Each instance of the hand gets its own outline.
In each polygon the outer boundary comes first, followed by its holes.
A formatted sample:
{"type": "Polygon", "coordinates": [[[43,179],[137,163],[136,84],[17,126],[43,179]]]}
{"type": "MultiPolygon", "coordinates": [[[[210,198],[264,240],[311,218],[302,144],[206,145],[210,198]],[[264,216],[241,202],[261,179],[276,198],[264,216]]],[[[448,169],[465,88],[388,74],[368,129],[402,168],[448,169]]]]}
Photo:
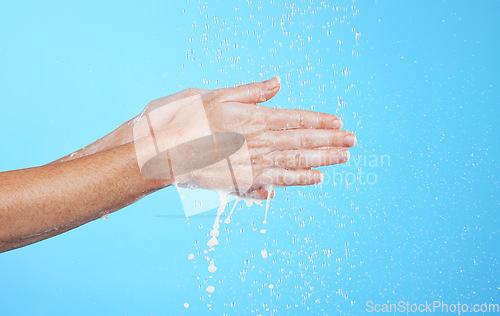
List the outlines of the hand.
{"type": "MultiPolygon", "coordinates": [[[[80,158],[100,152],[116,148],[123,145],[131,143],[134,141],[133,130],[134,125],[143,115],[163,106],[174,103],[176,101],[195,95],[202,95],[210,90],[196,89],[186,89],[171,95],[151,101],[140,114],[119,126],[110,133],[89,145],[84,147],[77,151],[71,154],[50,163],[51,164],[55,164],[80,158]]],[[[168,119],[165,123],[169,123],[168,119]]]]}
{"type": "MultiPolygon", "coordinates": [[[[153,118],[162,124],[161,128],[167,137],[162,141],[167,142],[186,136],[198,129],[203,124],[200,109],[177,101],[184,97],[199,95],[212,133],[223,132],[238,133],[245,137],[248,151],[233,155],[231,159],[233,172],[251,179],[249,195],[255,198],[266,198],[268,193],[265,187],[272,186],[313,185],[322,181],[323,174],[319,171],[311,168],[346,162],[349,158],[349,151],[345,148],[354,146],[356,142],[354,134],[341,130],[342,124],[339,118],[333,115],[308,111],[275,109],[258,105],[271,99],[279,92],[281,80],[277,77],[270,80],[236,87],[213,90],[201,90],[189,89],[177,94],[177,98],[168,97],[151,102],[141,115],[149,113],[155,115],[160,107],[166,107],[167,111],[161,111],[162,118],[153,118]]],[[[225,160],[208,167],[192,172],[189,177],[183,177],[181,182],[185,185],[214,190],[235,191],[234,181],[227,177],[227,165],[225,160]]]]}

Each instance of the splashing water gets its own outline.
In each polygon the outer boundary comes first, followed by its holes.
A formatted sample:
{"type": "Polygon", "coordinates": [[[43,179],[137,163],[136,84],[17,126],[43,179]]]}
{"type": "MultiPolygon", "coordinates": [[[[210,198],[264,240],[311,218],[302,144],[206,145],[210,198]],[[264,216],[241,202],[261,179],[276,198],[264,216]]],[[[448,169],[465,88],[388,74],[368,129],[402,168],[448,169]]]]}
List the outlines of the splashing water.
{"type": "Polygon", "coordinates": [[[236,207],[236,206],[241,199],[238,197],[235,202],[228,216],[225,220],[225,223],[228,224],[231,222],[231,217],[236,207]]]}
{"type": "Polygon", "coordinates": [[[271,195],[273,191],[273,187],[271,186],[270,186],[267,188],[268,192],[266,203],[265,216],[263,223],[263,224],[267,224],[267,218],[268,212],[270,201],[271,195]]]}
{"type": "MultiPolygon", "coordinates": [[[[261,205],[262,201],[237,199],[223,223],[227,224],[222,231],[219,222],[226,206],[218,209],[216,221],[211,229],[206,254],[209,271],[205,265],[202,270],[207,276],[201,279],[203,292],[210,283],[217,288],[217,296],[231,291],[226,302],[211,301],[210,308],[223,309],[230,314],[239,311],[251,314],[266,314],[321,313],[327,308],[343,311],[345,301],[351,306],[353,299],[349,297],[353,292],[348,290],[353,278],[353,273],[361,264],[353,254],[353,248],[359,235],[351,214],[356,214],[359,208],[342,190],[359,190],[352,181],[339,182],[335,177],[329,184],[324,184],[321,189],[303,188],[283,189],[282,200],[273,201],[273,212],[269,213],[270,195],[266,199],[264,219],[259,213],[239,212],[240,200],[244,200],[249,208],[254,204],[261,205]],[[268,215],[275,214],[279,219],[279,226],[270,226],[268,215]],[[279,291],[293,289],[291,302],[279,291]],[[246,300],[245,306],[234,304],[234,300],[246,300]],[[218,261],[214,249],[219,244],[225,246],[217,249],[218,261]],[[268,295],[263,292],[264,287],[268,288],[268,295]],[[233,215],[236,210],[238,221],[233,215]],[[229,268],[222,263],[229,262],[229,268]]],[[[209,89],[265,79],[279,74],[282,79],[282,90],[276,98],[264,103],[265,106],[307,109],[336,114],[349,126],[349,110],[361,94],[352,75],[356,70],[355,63],[363,37],[353,22],[358,13],[355,1],[334,3],[299,0],[294,2],[236,1],[229,11],[222,3],[195,2],[186,9],[185,16],[192,19],[187,37],[186,62],[183,66],[184,73],[214,72],[194,85],[209,89]]],[[[358,127],[360,122],[359,116],[353,115],[358,127]]],[[[206,235],[206,228],[200,227],[206,235]]],[[[343,175],[343,170],[335,169],[343,175]]]]}

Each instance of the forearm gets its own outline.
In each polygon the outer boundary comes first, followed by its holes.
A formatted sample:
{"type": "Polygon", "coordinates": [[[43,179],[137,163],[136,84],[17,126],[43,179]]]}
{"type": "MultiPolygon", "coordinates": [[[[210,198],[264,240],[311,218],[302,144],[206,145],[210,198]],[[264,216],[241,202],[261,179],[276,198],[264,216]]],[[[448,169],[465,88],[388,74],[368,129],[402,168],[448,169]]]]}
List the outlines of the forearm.
{"type": "Polygon", "coordinates": [[[165,181],[145,179],[140,173],[135,154],[134,144],[130,143],[119,147],[70,161],[28,169],[0,173],[1,190],[0,195],[0,252],[20,247],[64,232],[98,218],[107,213],[118,210],[136,201],[150,193],[168,185],[165,181]]]}
{"type": "Polygon", "coordinates": [[[49,165],[69,161],[80,158],[100,152],[108,150],[133,142],[133,138],[132,127],[137,118],[134,118],[121,125],[110,133],[98,140],[68,155],[50,163],[49,165]]]}

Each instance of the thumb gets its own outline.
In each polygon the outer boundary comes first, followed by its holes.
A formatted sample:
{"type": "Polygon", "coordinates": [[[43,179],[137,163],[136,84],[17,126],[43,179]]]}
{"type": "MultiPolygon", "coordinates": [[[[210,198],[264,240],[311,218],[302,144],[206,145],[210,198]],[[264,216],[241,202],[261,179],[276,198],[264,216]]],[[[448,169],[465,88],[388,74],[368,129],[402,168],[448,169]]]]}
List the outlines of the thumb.
{"type": "Polygon", "coordinates": [[[256,103],[264,102],[274,97],[279,91],[281,86],[280,83],[280,76],[275,77],[265,81],[254,83],[242,85],[235,87],[222,89],[222,101],[231,102],[256,103]]]}

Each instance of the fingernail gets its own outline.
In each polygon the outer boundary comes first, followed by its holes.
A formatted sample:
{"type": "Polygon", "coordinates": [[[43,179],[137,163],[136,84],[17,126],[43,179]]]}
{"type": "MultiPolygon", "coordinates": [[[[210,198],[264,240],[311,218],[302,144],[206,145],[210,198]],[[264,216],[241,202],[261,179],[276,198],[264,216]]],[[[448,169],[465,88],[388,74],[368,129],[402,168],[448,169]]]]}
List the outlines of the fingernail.
{"type": "Polygon", "coordinates": [[[347,150],[343,150],[337,153],[337,159],[344,162],[349,160],[350,156],[350,152],[347,150]]]}
{"type": "Polygon", "coordinates": [[[323,181],[324,177],[323,173],[315,173],[313,177],[315,183],[321,183],[323,181]]]}
{"type": "Polygon", "coordinates": [[[338,129],[342,128],[343,124],[341,120],[337,119],[332,123],[332,128],[334,129],[338,129]]]}
{"type": "Polygon", "coordinates": [[[348,134],[344,139],[344,146],[349,147],[351,147],[355,145],[356,143],[356,137],[352,134],[348,134]]]}
{"type": "Polygon", "coordinates": [[[281,81],[279,76],[277,76],[273,78],[266,81],[266,86],[270,89],[271,89],[275,88],[279,86],[280,82],[281,81]]]}

